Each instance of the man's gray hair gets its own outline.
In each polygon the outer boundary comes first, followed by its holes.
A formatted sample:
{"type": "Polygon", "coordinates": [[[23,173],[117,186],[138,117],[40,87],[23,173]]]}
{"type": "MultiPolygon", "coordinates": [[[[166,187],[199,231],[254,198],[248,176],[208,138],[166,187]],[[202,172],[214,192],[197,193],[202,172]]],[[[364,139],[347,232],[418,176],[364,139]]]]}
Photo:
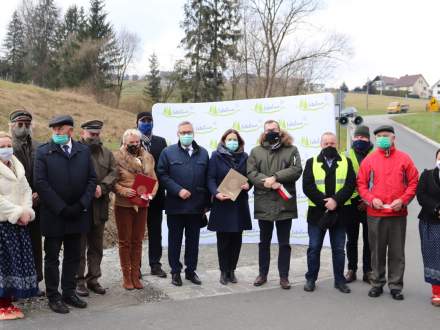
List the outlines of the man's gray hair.
{"type": "Polygon", "coordinates": [[[321,142],[325,136],[334,136],[335,138],[337,137],[335,133],[328,131],[326,132],[324,132],[321,136],[321,142]]]}
{"type": "Polygon", "coordinates": [[[142,135],[142,134],[139,130],[135,129],[128,129],[123,133],[122,140],[123,144],[125,144],[127,140],[130,136],[135,136],[141,139],[142,135]]]}
{"type": "Polygon", "coordinates": [[[193,124],[191,122],[187,121],[182,121],[184,122],[180,122],[177,127],[178,131],[180,130],[180,127],[187,125],[191,125],[189,126],[193,127],[193,124]]]}

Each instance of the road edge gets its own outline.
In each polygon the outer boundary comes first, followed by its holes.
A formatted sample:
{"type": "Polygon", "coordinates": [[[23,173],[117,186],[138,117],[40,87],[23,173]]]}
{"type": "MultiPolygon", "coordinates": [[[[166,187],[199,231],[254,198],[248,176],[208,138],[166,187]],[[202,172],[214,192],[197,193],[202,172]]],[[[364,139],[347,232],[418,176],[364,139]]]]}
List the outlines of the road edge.
{"type": "Polygon", "coordinates": [[[409,127],[403,124],[398,122],[391,117],[388,118],[392,120],[392,121],[404,129],[411,133],[415,135],[424,141],[440,149],[440,144],[433,140],[420,133],[409,127]]]}

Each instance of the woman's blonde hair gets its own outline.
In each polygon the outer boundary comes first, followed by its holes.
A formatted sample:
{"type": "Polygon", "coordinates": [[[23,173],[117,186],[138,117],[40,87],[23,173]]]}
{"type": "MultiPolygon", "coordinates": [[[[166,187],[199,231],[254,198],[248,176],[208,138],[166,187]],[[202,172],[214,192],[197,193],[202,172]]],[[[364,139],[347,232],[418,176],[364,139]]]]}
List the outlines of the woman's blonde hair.
{"type": "Polygon", "coordinates": [[[141,139],[142,135],[140,131],[136,129],[128,129],[123,133],[122,140],[123,144],[126,144],[126,140],[131,136],[135,136],[141,139]]]}
{"type": "Polygon", "coordinates": [[[8,133],[4,131],[0,131],[0,138],[8,138],[12,140],[12,136],[8,133]]]}

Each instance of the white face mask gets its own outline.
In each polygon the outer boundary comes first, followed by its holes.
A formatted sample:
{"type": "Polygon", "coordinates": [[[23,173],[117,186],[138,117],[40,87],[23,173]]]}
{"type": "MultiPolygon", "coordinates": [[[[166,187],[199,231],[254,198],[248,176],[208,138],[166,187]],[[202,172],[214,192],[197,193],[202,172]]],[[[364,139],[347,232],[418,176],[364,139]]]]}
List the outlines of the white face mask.
{"type": "Polygon", "coordinates": [[[7,147],[9,148],[0,148],[0,159],[3,161],[10,161],[13,155],[13,148],[11,147],[7,147]]]}
{"type": "Polygon", "coordinates": [[[439,168],[440,170],[440,160],[437,160],[436,163],[437,168],[439,168]]]}

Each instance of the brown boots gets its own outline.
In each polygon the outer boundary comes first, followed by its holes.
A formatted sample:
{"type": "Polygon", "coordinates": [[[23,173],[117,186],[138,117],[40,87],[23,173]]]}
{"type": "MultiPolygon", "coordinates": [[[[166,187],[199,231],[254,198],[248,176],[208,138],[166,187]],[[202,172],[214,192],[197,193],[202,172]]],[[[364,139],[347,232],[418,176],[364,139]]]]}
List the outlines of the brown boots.
{"type": "Polygon", "coordinates": [[[140,280],[140,270],[142,251],[142,245],[134,244],[132,244],[131,257],[131,266],[132,264],[131,273],[131,277],[133,285],[135,289],[143,289],[143,285],[140,280]]]}

